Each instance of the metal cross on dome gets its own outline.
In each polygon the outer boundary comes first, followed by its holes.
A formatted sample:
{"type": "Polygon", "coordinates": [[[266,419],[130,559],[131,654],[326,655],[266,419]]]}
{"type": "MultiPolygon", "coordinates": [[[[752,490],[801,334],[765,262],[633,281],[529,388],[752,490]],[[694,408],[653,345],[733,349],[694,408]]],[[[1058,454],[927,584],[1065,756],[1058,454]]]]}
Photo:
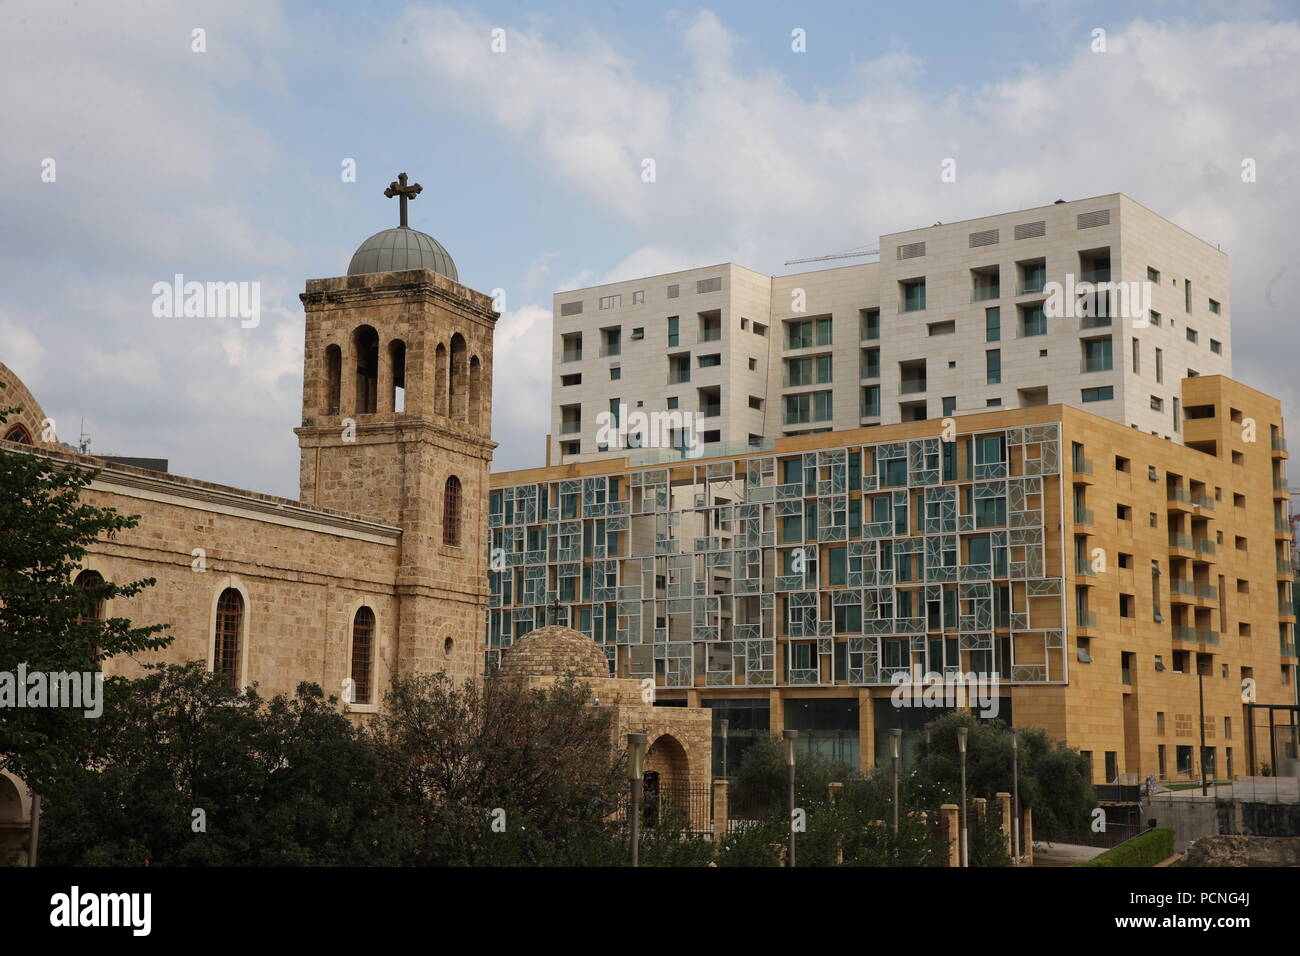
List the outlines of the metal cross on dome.
{"type": "Polygon", "coordinates": [[[396,181],[392,182],[383,193],[388,199],[397,196],[400,200],[400,227],[408,227],[408,200],[416,199],[422,191],[422,187],[419,183],[408,185],[408,174],[402,171],[396,181]]]}

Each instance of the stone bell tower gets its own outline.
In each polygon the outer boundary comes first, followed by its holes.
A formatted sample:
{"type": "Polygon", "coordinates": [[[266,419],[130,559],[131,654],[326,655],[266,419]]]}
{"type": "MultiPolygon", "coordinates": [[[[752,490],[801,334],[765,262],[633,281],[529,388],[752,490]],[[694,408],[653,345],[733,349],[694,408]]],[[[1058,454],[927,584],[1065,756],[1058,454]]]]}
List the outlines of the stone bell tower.
{"type": "Polygon", "coordinates": [[[480,672],[487,596],[487,505],[490,462],[495,444],[491,441],[492,349],[496,316],[490,297],[460,284],[453,259],[436,239],[407,226],[407,203],[422,191],[402,173],[384,194],[400,198],[401,224],[370,237],[356,250],[345,276],[309,280],[301,297],[306,314],[302,426],[296,429],[300,447],[300,498],[305,505],[348,513],[402,529],[398,577],[397,671],[404,674],[445,670],[460,678],[480,672]]]}

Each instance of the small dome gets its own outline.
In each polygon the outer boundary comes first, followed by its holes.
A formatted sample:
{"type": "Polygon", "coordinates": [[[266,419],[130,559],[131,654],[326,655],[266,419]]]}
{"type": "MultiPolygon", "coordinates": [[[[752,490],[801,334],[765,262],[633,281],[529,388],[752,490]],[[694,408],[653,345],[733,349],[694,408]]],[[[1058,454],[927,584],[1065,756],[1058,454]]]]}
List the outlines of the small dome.
{"type": "Polygon", "coordinates": [[[608,659],[603,650],[587,635],[567,627],[554,625],[537,629],[526,634],[502,654],[501,673],[520,677],[535,676],[563,677],[571,673],[578,678],[610,678],[608,659]]]}
{"type": "Polygon", "coordinates": [[[428,269],[459,282],[456,266],[446,249],[433,237],[405,226],[400,226],[379,232],[362,243],[355,252],[346,273],[352,275],[419,269],[428,269]]]}

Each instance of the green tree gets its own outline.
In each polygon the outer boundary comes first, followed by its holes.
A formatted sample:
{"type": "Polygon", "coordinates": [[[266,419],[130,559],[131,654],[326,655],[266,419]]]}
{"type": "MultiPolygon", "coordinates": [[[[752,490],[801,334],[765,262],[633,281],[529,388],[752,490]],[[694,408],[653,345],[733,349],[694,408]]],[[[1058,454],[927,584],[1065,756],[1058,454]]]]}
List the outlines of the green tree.
{"type": "Polygon", "coordinates": [[[42,834],[43,865],[316,865],[395,864],[402,856],[410,829],[388,799],[389,788],[363,736],[316,685],[300,684],[294,698],[278,696],[268,702],[253,687],[239,692],[209,672],[201,662],[169,666],[115,688],[116,701],[93,726],[96,766],[61,775],[47,795],[42,834]]]}
{"type": "MultiPolygon", "coordinates": [[[[1012,792],[1011,732],[1001,720],[981,721],[967,713],[955,712],[943,716],[928,724],[928,751],[924,748],[913,780],[927,805],[960,804],[960,768],[957,740],[957,727],[967,727],[967,797],[984,797],[992,801],[998,792],[1012,792]]],[[[1035,838],[1051,839],[1085,826],[1096,801],[1087,760],[1075,750],[1055,741],[1039,728],[1019,728],[1019,798],[1022,806],[1032,808],[1035,838]]]]}
{"type": "Polygon", "coordinates": [[[399,678],[386,693],[384,709],[371,726],[369,740],[392,786],[394,803],[410,816],[414,830],[410,863],[436,865],[542,864],[592,854],[603,859],[616,852],[605,838],[625,830],[614,821],[626,783],[611,745],[609,714],[591,707],[588,686],[570,678],[534,688],[498,674],[459,683],[442,673],[399,678]]]}
{"type": "MultiPolygon", "coordinates": [[[[92,609],[109,599],[133,597],[155,582],[150,578],[118,585],[105,579],[83,589],[73,582],[91,543],[137,525],[139,518],[82,502],[81,493],[97,472],[35,454],[0,449],[0,580],[0,673],[16,674],[19,664],[25,664],[28,672],[98,672],[102,661],[119,654],[158,649],[171,642],[162,625],[136,627],[126,617],[93,620],[92,609]]],[[[40,793],[52,778],[85,762],[90,724],[82,710],[68,707],[6,708],[0,724],[0,767],[23,778],[40,793]]],[[[0,425],[17,409],[0,409],[0,425]]]]}

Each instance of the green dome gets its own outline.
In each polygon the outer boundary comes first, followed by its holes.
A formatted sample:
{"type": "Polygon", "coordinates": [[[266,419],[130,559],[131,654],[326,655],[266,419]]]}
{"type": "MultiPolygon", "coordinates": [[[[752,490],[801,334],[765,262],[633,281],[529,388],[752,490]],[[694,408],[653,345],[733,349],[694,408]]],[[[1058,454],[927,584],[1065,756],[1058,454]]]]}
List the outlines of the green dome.
{"type": "Polygon", "coordinates": [[[405,226],[400,226],[379,232],[362,243],[355,252],[346,273],[352,275],[419,269],[428,269],[458,282],[457,268],[447,250],[431,236],[405,226]]]}

